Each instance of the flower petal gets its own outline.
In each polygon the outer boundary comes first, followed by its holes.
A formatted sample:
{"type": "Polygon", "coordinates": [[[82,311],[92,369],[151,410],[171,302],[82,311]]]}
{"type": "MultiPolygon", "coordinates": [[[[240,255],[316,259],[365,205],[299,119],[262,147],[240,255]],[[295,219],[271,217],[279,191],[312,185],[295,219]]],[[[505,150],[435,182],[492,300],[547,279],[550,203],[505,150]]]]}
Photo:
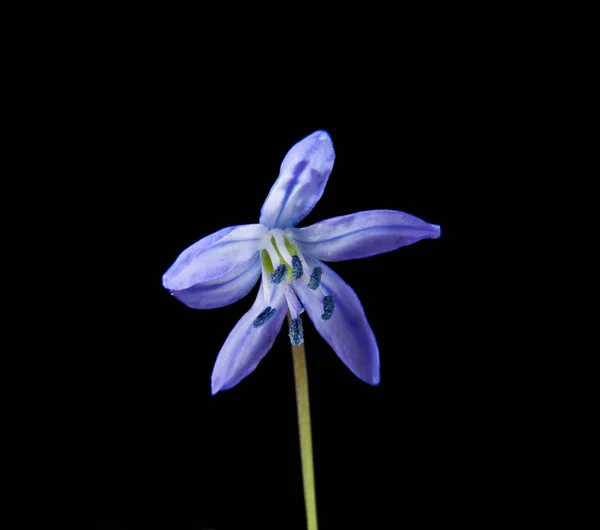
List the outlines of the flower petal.
{"type": "Polygon", "coordinates": [[[260,223],[272,228],[287,228],[295,225],[311,211],[322,195],[333,166],[335,155],[331,139],[326,131],[316,131],[293,146],[286,155],[281,165],[279,177],[271,189],[261,211],[260,223]]]}
{"type": "Polygon", "coordinates": [[[440,234],[440,227],[426,222],[416,217],[399,211],[389,210],[371,210],[328,219],[307,227],[292,230],[294,239],[299,245],[302,252],[315,258],[327,261],[339,261],[366,257],[394,250],[400,247],[409,245],[425,238],[438,238],[440,234]]]}
{"type": "Polygon", "coordinates": [[[323,296],[320,288],[313,292],[301,281],[293,282],[299,297],[318,332],[329,344],[346,366],[358,377],[367,383],[375,385],[379,383],[379,352],[374,334],[365,316],[361,303],[354,291],[334,272],[322,262],[317,262],[318,266],[322,267],[321,287],[325,295],[334,295],[335,307],[330,319],[324,321],[321,315],[324,313],[323,296]]]}
{"type": "Polygon", "coordinates": [[[242,263],[248,261],[259,249],[260,238],[268,230],[261,224],[251,224],[225,228],[205,237],[183,251],[163,276],[163,284],[165,288],[174,291],[186,289],[198,283],[210,281],[225,275],[242,263]]]}
{"type": "Polygon", "coordinates": [[[261,272],[259,253],[255,253],[253,257],[238,266],[222,277],[206,282],[199,283],[183,290],[171,291],[174,296],[188,306],[197,309],[209,309],[223,307],[239,300],[250,292],[260,276],[261,272]]]}
{"type": "Polygon", "coordinates": [[[253,371],[272,346],[279,331],[286,314],[286,305],[283,286],[275,286],[271,295],[271,307],[276,310],[272,317],[260,327],[255,327],[254,323],[257,318],[266,308],[262,283],[257,298],[251,309],[240,319],[227,338],[217,358],[212,375],[212,391],[213,395],[222,390],[233,387],[253,371]]]}

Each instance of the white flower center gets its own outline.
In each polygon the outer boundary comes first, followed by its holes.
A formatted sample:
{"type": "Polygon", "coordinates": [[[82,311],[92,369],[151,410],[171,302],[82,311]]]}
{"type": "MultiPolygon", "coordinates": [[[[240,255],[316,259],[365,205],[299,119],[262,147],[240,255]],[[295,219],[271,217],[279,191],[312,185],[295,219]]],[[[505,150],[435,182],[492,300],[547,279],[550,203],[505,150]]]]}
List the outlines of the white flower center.
{"type": "Polygon", "coordinates": [[[284,288],[290,311],[294,314],[303,311],[302,307],[293,291],[289,286],[293,282],[302,278],[307,283],[305,272],[310,270],[306,261],[295,242],[291,231],[279,229],[270,229],[262,238],[260,243],[262,274],[265,302],[270,302],[272,289],[279,285],[284,288]]]}
{"type": "Polygon", "coordinates": [[[271,306],[272,295],[275,289],[283,289],[289,311],[292,318],[290,329],[290,339],[293,344],[301,344],[303,340],[302,323],[299,315],[305,311],[298,298],[293,285],[295,281],[304,282],[305,286],[312,290],[323,305],[324,313],[320,316],[325,320],[330,320],[335,307],[333,297],[324,292],[321,283],[322,268],[318,266],[311,269],[298,247],[290,230],[270,229],[261,239],[260,244],[263,291],[264,295],[265,309],[254,322],[255,327],[260,327],[269,320],[275,310],[271,306]]]}

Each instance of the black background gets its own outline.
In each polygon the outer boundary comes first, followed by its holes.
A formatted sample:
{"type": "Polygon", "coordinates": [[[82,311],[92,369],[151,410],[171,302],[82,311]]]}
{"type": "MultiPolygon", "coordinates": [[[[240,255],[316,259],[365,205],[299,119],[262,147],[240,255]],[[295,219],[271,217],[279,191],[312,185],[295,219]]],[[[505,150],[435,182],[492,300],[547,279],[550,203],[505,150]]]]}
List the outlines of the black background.
{"type": "MultiPolygon", "coordinates": [[[[41,134],[52,137],[45,162],[52,167],[53,218],[60,226],[63,253],[53,278],[59,292],[45,318],[57,317],[48,338],[59,350],[35,365],[40,376],[33,427],[43,447],[35,446],[40,489],[52,492],[51,508],[74,518],[80,528],[130,529],[160,528],[233,530],[247,528],[304,529],[304,511],[290,345],[283,331],[255,372],[233,389],[210,396],[210,377],[216,356],[229,331],[250,306],[257,290],[230,307],[206,311],[189,309],[162,288],[161,277],[182,250],[199,239],[225,226],[258,222],[259,212],[289,147],[318,128],[330,132],[337,160],[323,197],[301,226],[334,216],[370,209],[397,209],[442,226],[441,239],[423,241],[388,254],[331,265],[358,294],[379,343],[382,383],[374,388],[353,377],[307,320],[305,327],[320,528],[381,528],[413,521],[412,528],[449,521],[476,525],[501,518],[495,476],[510,457],[498,426],[504,419],[497,405],[506,396],[494,394],[504,363],[498,355],[483,355],[481,300],[488,293],[483,271],[491,260],[481,249],[484,233],[475,216],[494,191],[480,182],[485,163],[488,181],[499,178],[499,161],[488,156],[490,137],[485,123],[497,115],[502,104],[487,88],[498,83],[483,64],[484,53],[450,32],[414,41],[389,34],[379,47],[348,49],[329,42],[287,55],[285,64],[259,66],[258,55],[237,47],[234,55],[223,57],[193,35],[171,32],[168,39],[134,40],[121,46],[86,48],[80,57],[52,67],[53,97],[41,103],[41,134]]],[[[38,230],[50,238],[57,229],[40,223],[38,230]]]]}

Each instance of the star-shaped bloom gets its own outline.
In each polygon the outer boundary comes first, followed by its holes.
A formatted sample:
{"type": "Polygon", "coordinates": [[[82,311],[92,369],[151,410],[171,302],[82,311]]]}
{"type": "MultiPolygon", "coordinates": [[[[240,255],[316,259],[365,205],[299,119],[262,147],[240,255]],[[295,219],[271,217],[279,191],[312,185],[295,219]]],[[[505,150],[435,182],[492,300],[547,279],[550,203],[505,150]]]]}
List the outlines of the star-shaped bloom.
{"type": "Polygon", "coordinates": [[[212,394],[234,386],[253,371],[272,346],[288,311],[292,318],[289,333],[291,344],[303,344],[302,314],[305,310],[317,330],[348,368],[363,381],[374,385],[380,383],[379,352],[375,337],[356,294],[324,261],[333,262],[366,257],[394,250],[426,238],[439,238],[440,227],[400,211],[388,210],[372,210],[331,218],[303,228],[295,227],[313,208],[321,197],[333,167],[335,155],[330,137],[326,131],[316,131],[293,146],[283,160],[279,175],[262,207],[259,223],[227,227],[203,238],[182,252],[163,277],[163,285],[177,298],[190,307],[198,309],[218,308],[234,303],[250,292],[260,278],[260,287],[254,304],[231,331],[219,353],[212,374],[212,394]]]}

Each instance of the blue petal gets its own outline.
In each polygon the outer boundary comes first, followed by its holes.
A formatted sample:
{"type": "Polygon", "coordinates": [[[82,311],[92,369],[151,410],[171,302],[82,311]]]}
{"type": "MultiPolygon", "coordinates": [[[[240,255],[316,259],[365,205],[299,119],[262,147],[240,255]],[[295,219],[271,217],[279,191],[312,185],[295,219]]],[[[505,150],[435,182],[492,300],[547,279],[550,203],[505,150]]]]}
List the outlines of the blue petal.
{"type": "Polygon", "coordinates": [[[226,340],[217,358],[212,375],[212,391],[213,395],[222,390],[233,387],[253,371],[272,346],[279,331],[286,314],[286,305],[283,286],[276,286],[273,290],[271,297],[270,306],[276,310],[272,317],[263,325],[255,328],[254,323],[259,315],[267,308],[264,298],[262,283],[257,298],[253,306],[240,320],[233,329],[226,340]]]}
{"type": "Polygon", "coordinates": [[[196,284],[220,278],[251,258],[259,251],[260,238],[268,231],[263,225],[255,224],[224,228],[202,239],[183,251],[164,275],[163,282],[164,287],[172,291],[178,291],[186,289],[196,284]]]}
{"type": "Polygon", "coordinates": [[[366,318],[360,301],[355,293],[339,276],[323,263],[316,262],[323,270],[322,274],[321,285],[325,295],[333,295],[335,303],[335,309],[331,317],[326,321],[320,316],[324,313],[323,296],[320,289],[312,291],[301,281],[293,282],[299,297],[314,325],[317,330],[351,371],[362,380],[370,384],[377,385],[380,379],[379,352],[374,334],[366,318]]]}
{"type": "Polygon", "coordinates": [[[197,309],[209,309],[223,307],[239,300],[251,291],[260,276],[261,272],[259,253],[255,254],[251,259],[241,264],[222,277],[207,282],[199,283],[186,289],[172,292],[175,297],[190,307],[197,309]]]}
{"type": "Polygon", "coordinates": [[[335,155],[331,139],[326,131],[316,131],[293,146],[286,155],[282,163],[279,176],[272,188],[261,210],[260,222],[270,228],[288,228],[294,226],[312,210],[322,195],[333,166],[335,155]]]}
{"type": "Polygon", "coordinates": [[[426,238],[438,238],[440,234],[440,227],[426,222],[416,217],[399,211],[389,210],[371,210],[328,219],[307,227],[293,230],[294,239],[299,245],[302,252],[312,257],[326,261],[339,261],[366,257],[394,250],[426,238]]]}

